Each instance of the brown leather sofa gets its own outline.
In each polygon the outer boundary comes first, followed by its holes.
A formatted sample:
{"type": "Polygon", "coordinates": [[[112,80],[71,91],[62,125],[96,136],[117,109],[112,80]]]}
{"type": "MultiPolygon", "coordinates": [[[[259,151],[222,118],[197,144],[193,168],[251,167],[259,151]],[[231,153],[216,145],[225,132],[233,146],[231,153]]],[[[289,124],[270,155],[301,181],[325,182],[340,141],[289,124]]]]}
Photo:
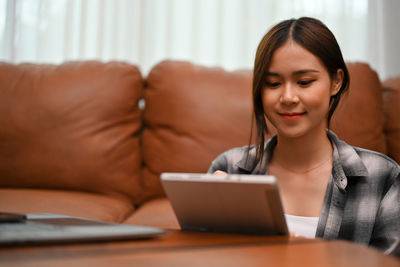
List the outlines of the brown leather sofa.
{"type": "MultiPolygon", "coordinates": [[[[137,67],[123,62],[108,62],[83,61],[79,62],[69,62],[59,65],[0,63],[0,211],[27,213],[37,212],[62,214],[107,221],[172,228],[178,227],[177,221],[160,185],[159,176],[161,172],[206,172],[212,159],[228,148],[249,144],[251,121],[251,71],[247,70],[231,72],[218,68],[208,68],[194,65],[188,62],[164,61],[155,66],[145,79],[137,67]]],[[[351,144],[385,153],[400,163],[400,77],[381,82],[376,73],[365,63],[348,63],[351,76],[350,90],[334,116],[331,127],[338,136],[351,144]]]]}

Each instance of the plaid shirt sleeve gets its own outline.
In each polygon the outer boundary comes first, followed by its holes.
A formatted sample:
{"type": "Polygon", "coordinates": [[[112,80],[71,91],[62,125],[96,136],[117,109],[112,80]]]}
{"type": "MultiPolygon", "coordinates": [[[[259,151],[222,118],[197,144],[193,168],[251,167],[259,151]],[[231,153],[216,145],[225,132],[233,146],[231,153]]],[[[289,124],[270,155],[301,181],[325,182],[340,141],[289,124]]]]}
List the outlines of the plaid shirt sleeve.
{"type": "Polygon", "coordinates": [[[384,195],[380,203],[376,218],[372,235],[370,245],[384,251],[387,254],[393,254],[400,258],[400,176],[399,171],[393,170],[393,178],[389,182],[390,185],[387,191],[384,195]]]}

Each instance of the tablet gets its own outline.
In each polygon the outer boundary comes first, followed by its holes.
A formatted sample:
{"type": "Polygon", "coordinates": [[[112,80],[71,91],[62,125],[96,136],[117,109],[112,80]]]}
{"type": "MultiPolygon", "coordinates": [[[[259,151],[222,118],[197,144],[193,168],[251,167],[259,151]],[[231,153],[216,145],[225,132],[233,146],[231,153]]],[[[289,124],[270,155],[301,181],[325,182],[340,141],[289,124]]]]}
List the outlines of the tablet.
{"type": "Polygon", "coordinates": [[[179,173],[161,173],[161,182],[165,192],[172,205],[174,211],[182,230],[224,232],[251,234],[274,235],[287,235],[288,231],[278,190],[276,177],[267,175],[230,175],[224,176],[209,174],[179,173]]]}

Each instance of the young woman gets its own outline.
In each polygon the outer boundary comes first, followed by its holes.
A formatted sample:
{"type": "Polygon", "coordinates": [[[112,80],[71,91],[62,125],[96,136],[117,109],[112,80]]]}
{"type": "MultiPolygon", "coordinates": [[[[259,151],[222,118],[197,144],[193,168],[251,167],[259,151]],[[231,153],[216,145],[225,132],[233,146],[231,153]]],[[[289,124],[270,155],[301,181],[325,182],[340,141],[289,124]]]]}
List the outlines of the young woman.
{"type": "Polygon", "coordinates": [[[351,146],[339,140],[335,134],[329,130],[329,122],[342,95],[349,87],[349,75],[340,50],[335,38],[328,28],[321,21],[305,17],[284,21],[273,27],[263,38],[257,49],[254,67],[253,86],[253,101],[257,132],[257,145],[228,150],[216,158],[209,169],[209,173],[269,174],[277,177],[285,214],[289,229],[293,234],[309,237],[320,237],[328,240],[335,239],[343,239],[375,247],[395,255],[400,255],[400,168],[398,164],[383,154],[351,146]],[[266,142],[264,138],[268,132],[265,117],[276,127],[278,133],[266,142]]]}

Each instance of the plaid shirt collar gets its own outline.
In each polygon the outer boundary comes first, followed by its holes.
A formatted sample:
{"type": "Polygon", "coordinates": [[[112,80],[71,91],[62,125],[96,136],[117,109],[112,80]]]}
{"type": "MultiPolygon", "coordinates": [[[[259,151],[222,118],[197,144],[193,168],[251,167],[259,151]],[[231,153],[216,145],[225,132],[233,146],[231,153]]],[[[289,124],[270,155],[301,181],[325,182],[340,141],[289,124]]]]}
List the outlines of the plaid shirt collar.
{"type": "MultiPolygon", "coordinates": [[[[328,130],[327,133],[330,140],[333,146],[333,168],[332,172],[335,184],[341,189],[344,190],[347,185],[347,177],[360,177],[369,175],[367,169],[353,147],[338,139],[338,138],[332,131],[328,130]]],[[[251,147],[248,158],[245,154],[237,164],[237,167],[251,174],[265,174],[268,170],[268,163],[273,153],[273,151],[277,143],[277,135],[275,135],[267,141],[264,146],[265,148],[265,153],[263,159],[259,162],[254,170],[252,170],[252,165],[255,159],[255,146],[251,147]]]]}

